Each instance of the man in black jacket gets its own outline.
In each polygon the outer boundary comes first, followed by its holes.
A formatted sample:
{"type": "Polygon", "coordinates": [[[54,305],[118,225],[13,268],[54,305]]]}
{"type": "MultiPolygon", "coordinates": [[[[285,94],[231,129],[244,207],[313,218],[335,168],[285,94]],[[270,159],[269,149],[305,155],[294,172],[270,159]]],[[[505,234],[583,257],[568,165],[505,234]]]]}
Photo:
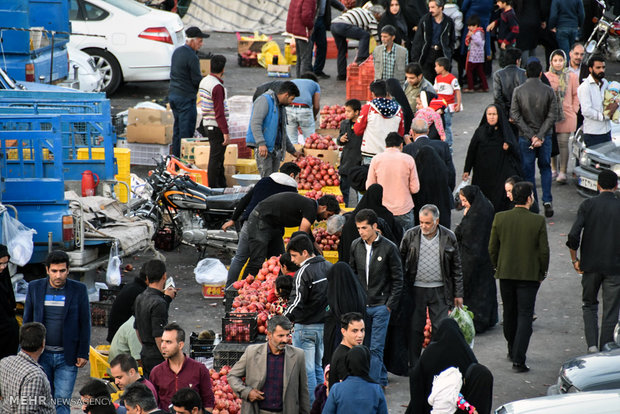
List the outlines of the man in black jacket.
{"type": "Polygon", "coordinates": [[[305,357],[306,373],[308,377],[308,390],[310,395],[311,405],[314,400],[314,388],[323,382],[324,378],[322,366],[324,324],[327,317],[327,274],[332,264],[326,261],[323,256],[315,256],[312,242],[308,236],[303,233],[292,238],[289,242],[287,249],[292,261],[300,267],[295,276],[295,284],[289,300],[289,304],[284,314],[296,325],[293,335],[293,346],[304,350],[305,357]]]}
{"type": "Polygon", "coordinates": [[[410,54],[411,58],[411,62],[418,62],[422,65],[424,76],[429,82],[433,83],[436,75],[435,68],[435,62],[437,58],[444,57],[451,61],[452,55],[452,51],[455,46],[455,32],[454,21],[448,16],[443,13],[445,0],[430,0],[428,4],[429,12],[421,18],[412,44],[412,48],[410,54]]]}
{"type": "Polygon", "coordinates": [[[440,321],[447,317],[450,306],[463,307],[463,281],[460,256],[456,236],[451,230],[439,225],[439,209],[434,205],[428,204],[421,207],[419,214],[419,225],[407,231],[403,237],[400,248],[401,259],[404,265],[404,273],[406,282],[413,293],[414,310],[410,324],[409,357],[410,368],[414,367],[418,360],[422,349],[423,336],[427,306],[434,332],[436,332],[440,321]]]}
{"type": "Polygon", "coordinates": [[[397,246],[386,238],[379,235],[377,231],[378,216],[372,209],[361,209],[355,217],[356,224],[360,237],[353,242],[351,246],[350,264],[367,293],[367,313],[371,321],[370,326],[371,337],[370,348],[371,354],[370,377],[383,386],[387,386],[387,371],[383,363],[383,354],[391,310],[398,308],[403,282],[402,266],[397,246]]]}
{"type": "Polygon", "coordinates": [[[413,120],[411,127],[411,143],[404,146],[402,153],[403,152],[408,154],[415,158],[421,147],[428,146],[433,148],[444,162],[449,173],[448,182],[451,192],[454,190],[456,177],[455,169],[449,145],[445,142],[440,140],[431,140],[428,136],[429,129],[427,123],[424,119],[418,118],[413,120]]]}
{"type": "MultiPolygon", "coordinates": [[[[494,104],[501,108],[506,116],[510,118],[510,112],[512,97],[515,88],[524,83],[527,79],[525,70],[520,68],[522,51],[517,48],[511,48],[506,51],[505,60],[506,66],[496,71],[493,75],[493,86],[494,104]]],[[[518,133],[517,126],[511,123],[511,125],[516,136],[518,133]]]]}
{"type": "Polygon", "coordinates": [[[134,313],[134,304],[136,297],[147,288],[146,263],[141,268],[138,277],[135,277],[133,281],[123,286],[113,302],[108,319],[108,329],[107,340],[110,344],[114,336],[122,324],[126,322],[134,313]]]}
{"type": "Polygon", "coordinates": [[[597,186],[600,194],[581,203],[574,223],[568,236],[568,240],[566,244],[569,248],[574,269],[582,276],[583,319],[588,352],[596,352],[608,342],[612,342],[614,329],[618,321],[620,306],[620,238],[620,200],[614,193],[618,187],[618,177],[612,170],[602,170],[598,177],[597,186]],[[602,285],[603,311],[599,342],[598,315],[598,292],[602,285]],[[576,256],[581,242],[581,259],[576,256]]]}

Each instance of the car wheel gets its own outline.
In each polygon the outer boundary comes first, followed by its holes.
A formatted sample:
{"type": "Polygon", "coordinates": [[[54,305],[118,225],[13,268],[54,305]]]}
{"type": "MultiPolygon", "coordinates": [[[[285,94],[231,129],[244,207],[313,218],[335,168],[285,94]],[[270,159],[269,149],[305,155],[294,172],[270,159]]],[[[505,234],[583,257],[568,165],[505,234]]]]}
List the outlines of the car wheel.
{"type": "Polygon", "coordinates": [[[94,49],[84,49],[85,52],[92,56],[96,67],[102,73],[103,82],[101,91],[106,93],[109,96],[113,94],[121,84],[122,76],[120,65],[114,56],[105,50],[92,48],[94,49]]]}

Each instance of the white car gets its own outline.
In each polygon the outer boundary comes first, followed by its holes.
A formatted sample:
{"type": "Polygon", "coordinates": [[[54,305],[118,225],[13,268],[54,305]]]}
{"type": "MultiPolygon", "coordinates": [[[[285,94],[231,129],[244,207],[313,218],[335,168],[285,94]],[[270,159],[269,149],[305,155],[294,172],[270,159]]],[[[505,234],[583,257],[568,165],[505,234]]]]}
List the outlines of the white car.
{"type": "Polygon", "coordinates": [[[78,89],[83,92],[100,92],[103,84],[103,75],[96,67],[93,57],[69,44],[67,48],[69,56],[69,79],[78,81],[78,89]],[[77,79],[75,79],[75,69],[77,66],[77,79]]]}
{"type": "Polygon", "coordinates": [[[103,90],[109,95],[115,92],[122,82],[169,80],[171,57],[174,50],[185,43],[185,35],[182,21],[177,14],[153,9],[133,0],[70,0],[70,18],[72,26],[72,33],[69,44],[74,46],[92,56],[98,69],[103,73],[103,90]]]}
{"type": "Polygon", "coordinates": [[[496,409],[495,414],[615,414],[619,412],[620,402],[620,390],[615,390],[597,391],[557,395],[529,399],[517,401],[505,404],[496,409]]]}

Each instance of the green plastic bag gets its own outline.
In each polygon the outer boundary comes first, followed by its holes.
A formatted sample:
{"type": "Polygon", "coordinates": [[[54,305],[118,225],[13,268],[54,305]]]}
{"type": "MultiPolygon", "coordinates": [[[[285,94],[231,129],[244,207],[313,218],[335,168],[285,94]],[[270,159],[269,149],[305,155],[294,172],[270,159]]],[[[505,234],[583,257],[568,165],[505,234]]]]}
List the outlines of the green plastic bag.
{"type": "Polygon", "coordinates": [[[465,341],[469,344],[472,349],[474,345],[475,327],[473,322],[474,314],[466,308],[468,306],[463,306],[463,308],[455,307],[450,314],[449,317],[453,318],[458,324],[465,338],[465,341]]]}

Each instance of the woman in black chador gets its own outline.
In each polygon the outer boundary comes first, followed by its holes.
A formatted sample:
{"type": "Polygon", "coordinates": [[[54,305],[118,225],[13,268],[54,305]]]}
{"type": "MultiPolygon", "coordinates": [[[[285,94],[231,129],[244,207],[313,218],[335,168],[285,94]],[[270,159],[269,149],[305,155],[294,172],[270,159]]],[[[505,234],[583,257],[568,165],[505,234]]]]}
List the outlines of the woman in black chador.
{"type": "Polygon", "coordinates": [[[464,303],[474,314],[474,324],[477,333],[481,333],[494,326],[498,320],[498,308],[496,286],[493,269],[488,250],[489,239],[494,216],[494,210],[492,205],[476,185],[470,185],[461,189],[459,195],[462,204],[465,208],[465,214],[460,224],[456,227],[455,232],[458,241],[462,267],[464,291],[464,303]]]}

